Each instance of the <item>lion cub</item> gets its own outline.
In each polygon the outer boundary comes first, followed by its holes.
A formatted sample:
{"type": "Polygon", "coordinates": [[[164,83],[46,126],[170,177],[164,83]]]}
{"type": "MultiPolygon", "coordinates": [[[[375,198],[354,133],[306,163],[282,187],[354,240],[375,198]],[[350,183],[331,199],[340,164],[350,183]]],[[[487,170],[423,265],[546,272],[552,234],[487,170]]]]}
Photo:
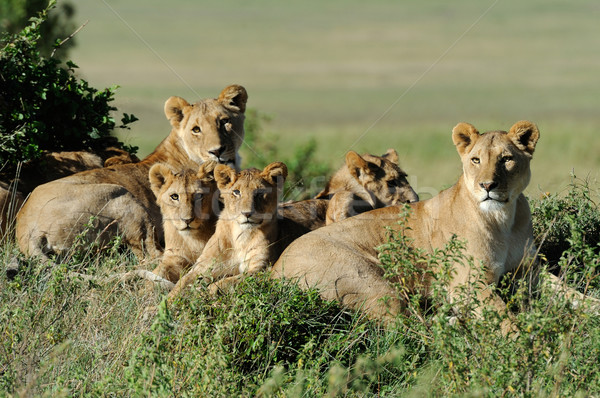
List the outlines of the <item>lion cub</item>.
{"type": "Polygon", "coordinates": [[[206,243],[214,233],[217,220],[218,206],[217,186],[213,174],[216,162],[209,161],[202,164],[198,171],[190,169],[175,171],[167,165],[159,163],[152,166],[149,172],[149,177],[151,188],[155,195],[162,214],[165,239],[165,249],[160,264],[152,272],[174,283],[187,271],[202,252],[206,243]]]}
{"type": "Polygon", "coordinates": [[[207,243],[204,250],[190,271],[179,280],[169,295],[169,301],[179,294],[183,289],[192,283],[200,276],[219,281],[213,286],[217,288],[234,283],[241,278],[243,274],[251,274],[263,269],[275,260],[277,250],[275,243],[278,237],[278,228],[277,211],[279,188],[287,176],[287,166],[280,162],[274,162],[265,167],[262,171],[255,169],[244,170],[238,173],[228,166],[219,164],[215,167],[214,176],[224,204],[224,208],[219,217],[214,234],[207,243]]]}
{"type": "Polygon", "coordinates": [[[323,191],[314,198],[330,198],[326,216],[326,225],[330,224],[366,211],[403,203],[417,202],[419,198],[406,179],[407,174],[400,169],[397,152],[393,149],[389,149],[383,156],[377,156],[368,154],[360,155],[352,150],[346,154],[345,165],[333,175],[323,191]]]}

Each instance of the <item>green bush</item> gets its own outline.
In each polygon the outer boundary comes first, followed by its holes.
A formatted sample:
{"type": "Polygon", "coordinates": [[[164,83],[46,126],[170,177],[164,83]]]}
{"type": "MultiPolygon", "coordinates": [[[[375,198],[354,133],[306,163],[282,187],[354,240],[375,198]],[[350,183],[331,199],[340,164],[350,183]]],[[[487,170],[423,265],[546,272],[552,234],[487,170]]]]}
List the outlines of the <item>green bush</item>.
{"type": "MultiPolygon", "coordinates": [[[[525,283],[511,296],[508,288],[500,287],[514,314],[500,314],[483,302],[483,317],[475,317],[471,293],[480,287],[475,281],[464,289],[464,298],[449,302],[446,294],[452,261],[473,261],[463,255],[463,243],[455,240],[431,255],[413,248],[403,235],[390,232],[389,241],[380,248],[380,257],[388,278],[397,288],[401,298],[419,289],[403,284],[402,277],[416,271],[432,282],[426,299],[423,291],[406,300],[408,309],[386,328],[320,298],[316,290],[303,291],[291,281],[272,281],[266,272],[247,278],[239,286],[215,298],[208,294],[202,281],[167,308],[155,294],[142,294],[142,281],[104,283],[87,281],[71,273],[75,271],[100,277],[138,267],[131,253],[119,253],[116,241],[103,257],[80,251],[56,266],[31,259],[13,281],[0,274],[0,396],[11,394],[29,396],[265,396],[308,397],[423,396],[595,396],[600,394],[600,376],[597,362],[600,355],[600,317],[582,307],[577,308],[544,285],[533,295],[525,283]],[[498,326],[510,316],[517,332],[504,337],[498,326]],[[425,272],[413,264],[439,264],[441,272],[425,272]],[[147,321],[143,317],[148,305],[158,305],[158,314],[147,321]]],[[[600,256],[587,253],[585,270],[591,279],[599,277],[593,266],[600,256]]],[[[6,263],[18,250],[7,242],[0,253],[0,263],[6,263]]],[[[581,236],[573,238],[573,256],[581,245],[581,236]]],[[[590,285],[590,293],[597,294],[600,289],[590,285]]]]}
{"type": "Polygon", "coordinates": [[[572,272],[576,269],[582,270],[589,261],[581,257],[588,252],[588,257],[594,257],[599,253],[600,233],[600,210],[596,202],[597,197],[590,186],[588,181],[578,179],[574,176],[564,195],[554,194],[548,194],[540,199],[531,200],[533,225],[535,238],[540,251],[545,257],[555,272],[566,271],[572,272]]]}
{"type": "Polygon", "coordinates": [[[125,128],[137,119],[132,115],[124,114],[121,120],[121,125],[117,126],[110,113],[117,109],[109,104],[114,98],[116,87],[99,90],[89,86],[87,82],[76,77],[73,72],[77,67],[72,61],[67,61],[64,69],[58,59],[41,57],[36,45],[40,37],[40,27],[46,18],[49,10],[56,3],[51,1],[51,6],[44,11],[19,33],[3,39],[4,45],[0,52],[0,159],[0,167],[4,167],[3,173],[13,173],[19,162],[38,158],[43,151],[81,150],[100,151],[108,146],[116,146],[134,153],[137,148],[124,146],[111,133],[115,127],[125,128]]]}

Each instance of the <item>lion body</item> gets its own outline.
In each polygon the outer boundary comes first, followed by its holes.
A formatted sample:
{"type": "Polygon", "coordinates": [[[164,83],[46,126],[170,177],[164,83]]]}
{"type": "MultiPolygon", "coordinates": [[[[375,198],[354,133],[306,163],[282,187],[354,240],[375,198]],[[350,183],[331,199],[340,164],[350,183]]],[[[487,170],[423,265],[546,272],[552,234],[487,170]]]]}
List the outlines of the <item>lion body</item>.
{"type": "MultiPolygon", "coordinates": [[[[523,259],[533,254],[533,235],[529,205],[522,192],[528,184],[530,176],[529,162],[539,135],[536,125],[528,122],[518,122],[507,132],[495,131],[480,135],[473,126],[461,122],[453,131],[453,139],[463,163],[463,174],[455,185],[428,200],[410,204],[410,213],[405,222],[405,233],[415,247],[431,252],[446,245],[454,235],[466,242],[466,255],[483,264],[485,272],[484,279],[487,284],[495,284],[505,272],[517,270],[523,259]]],[[[371,211],[327,226],[300,237],[285,250],[273,268],[273,278],[287,277],[296,279],[302,287],[318,287],[325,298],[339,301],[343,304],[356,309],[362,309],[375,319],[393,316],[404,308],[405,304],[384,277],[376,248],[387,242],[389,235],[388,229],[398,231],[401,208],[393,206],[371,211]]],[[[474,278],[477,272],[467,264],[456,262],[449,293],[453,297],[459,286],[463,286],[474,278]]],[[[479,300],[490,299],[498,310],[504,310],[503,301],[488,289],[480,289],[479,300]]]]}
{"type": "Polygon", "coordinates": [[[51,254],[63,254],[71,248],[77,236],[85,233],[88,240],[97,242],[102,246],[119,233],[123,242],[140,258],[154,258],[162,255],[162,218],[148,179],[149,170],[155,163],[163,163],[174,169],[196,167],[209,159],[239,167],[238,150],[244,135],[243,125],[247,94],[242,86],[233,85],[225,88],[217,99],[204,99],[192,105],[180,97],[172,97],[165,103],[165,113],[172,126],[172,131],[149,156],[139,162],[122,164],[86,171],[41,185],[34,190],[17,215],[16,235],[20,250],[26,255],[46,257],[51,254]]]}

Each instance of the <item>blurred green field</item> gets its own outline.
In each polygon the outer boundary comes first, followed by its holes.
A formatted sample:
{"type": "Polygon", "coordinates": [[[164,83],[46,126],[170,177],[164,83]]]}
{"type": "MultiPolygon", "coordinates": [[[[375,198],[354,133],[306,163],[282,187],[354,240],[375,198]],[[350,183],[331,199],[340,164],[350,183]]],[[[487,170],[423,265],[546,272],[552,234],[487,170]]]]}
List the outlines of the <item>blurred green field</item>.
{"type": "Polygon", "coordinates": [[[402,163],[417,191],[425,196],[453,183],[461,170],[450,136],[451,128],[462,120],[472,123],[482,131],[509,128],[517,120],[528,119],[538,124],[542,133],[533,164],[533,179],[528,191],[533,197],[543,191],[561,191],[569,181],[572,169],[580,177],[597,178],[600,162],[600,45],[599,2],[589,0],[560,1],[556,0],[428,2],[381,0],[366,2],[351,0],[285,2],[266,0],[247,2],[236,0],[198,2],[190,0],[157,1],[89,0],[76,2],[78,22],[90,21],[77,36],[78,44],[71,57],[80,67],[81,75],[97,88],[120,84],[116,104],[121,112],[133,113],[141,119],[125,137],[128,143],[140,146],[140,154],[145,155],[170,131],[162,110],[165,99],[175,94],[191,101],[206,96],[215,97],[223,87],[234,82],[244,85],[250,94],[249,106],[273,118],[264,128],[265,136],[274,137],[283,154],[314,136],[319,143],[318,158],[337,168],[348,148],[378,154],[393,146],[400,154],[402,163]]]}

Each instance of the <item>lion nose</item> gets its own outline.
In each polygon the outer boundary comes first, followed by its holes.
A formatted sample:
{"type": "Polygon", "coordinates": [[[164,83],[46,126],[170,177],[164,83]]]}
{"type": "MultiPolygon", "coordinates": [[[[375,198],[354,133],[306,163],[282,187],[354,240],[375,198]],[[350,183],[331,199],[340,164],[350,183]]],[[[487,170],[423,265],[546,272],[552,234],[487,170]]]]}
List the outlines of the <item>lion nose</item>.
{"type": "Polygon", "coordinates": [[[252,216],[252,211],[242,211],[242,215],[246,217],[246,218],[250,218],[251,214],[252,216]]]}
{"type": "Polygon", "coordinates": [[[186,217],[181,219],[186,225],[188,225],[193,221],[193,217],[186,217]]]}
{"type": "Polygon", "coordinates": [[[489,192],[497,186],[497,183],[495,182],[485,182],[483,183],[479,183],[480,187],[484,189],[485,191],[489,192]]]}
{"type": "Polygon", "coordinates": [[[219,148],[213,149],[209,151],[209,153],[217,158],[219,158],[222,153],[224,152],[225,148],[225,146],[220,146],[219,148]]]}

